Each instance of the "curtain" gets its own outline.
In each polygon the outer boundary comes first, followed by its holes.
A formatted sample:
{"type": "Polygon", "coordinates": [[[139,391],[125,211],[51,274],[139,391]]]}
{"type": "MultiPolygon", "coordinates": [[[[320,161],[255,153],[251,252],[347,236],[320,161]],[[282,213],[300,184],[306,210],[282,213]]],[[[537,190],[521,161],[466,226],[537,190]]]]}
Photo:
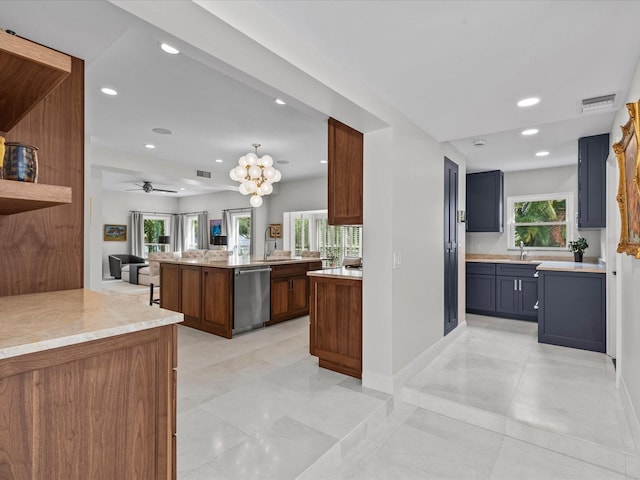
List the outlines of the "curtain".
{"type": "Polygon", "coordinates": [[[132,254],[137,256],[144,257],[144,220],[142,212],[131,212],[131,244],[132,254]]]}
{"type": "Polygon", "coordinates": [[[198,215],[198,249],[209,249],[209,233],[208,216],[208,212],[199,212],[198,215]]]}
{"type": "Polygon", "coordinates": [[[173,245],[173,251],[183,251],[184,239],[184,214],[174,214],[171,224],[171,241],[173,245]]]}
{"type": "Polygon", "coordinates": [[[229,210],[223,210],[222,213],[221,230],[221,234],[227,236],[230,241],[230,235],[232,231],[231,225],[229,224],[230,220],[229,210]]]}

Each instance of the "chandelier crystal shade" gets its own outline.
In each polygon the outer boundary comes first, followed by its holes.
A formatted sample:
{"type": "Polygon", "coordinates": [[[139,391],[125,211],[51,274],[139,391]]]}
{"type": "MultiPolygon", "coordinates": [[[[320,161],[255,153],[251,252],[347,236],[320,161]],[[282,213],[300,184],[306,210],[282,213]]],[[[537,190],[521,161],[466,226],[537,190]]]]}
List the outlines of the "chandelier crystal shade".
{"type": "Polygon", "coordinates": [[[271,156],[267,155],[258,158],[258,149],[261,144],[253,144],[256,153],[251,152],[239,158],[238,165],[229,171],[229,175],[232,180],[240,182],[239,191],[244,195],[251,195],[250,202],[253,207],[259,207],[263,204],[262,196],[271,194],[273,190],[272,184],[281,180],[281,174],[277,169],[273,167],[273,160],[271,156]]]}

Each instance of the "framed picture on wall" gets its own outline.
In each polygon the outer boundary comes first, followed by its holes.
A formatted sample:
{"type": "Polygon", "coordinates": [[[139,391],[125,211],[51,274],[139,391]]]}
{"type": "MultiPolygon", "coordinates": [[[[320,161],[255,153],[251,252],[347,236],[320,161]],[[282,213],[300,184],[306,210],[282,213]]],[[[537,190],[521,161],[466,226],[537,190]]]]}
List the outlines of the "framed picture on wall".
{"type": "Polygon", "coordinates": [[[640,128],[640,101],[627,104],[630,119],[622,128],[622,139],[613,146],[617,158],[619,170],[619,185],[617,197],[621,218],[621,229],[617,252],[624,253],[640,258],[640,159],[638,155],[638,132],[640,128]]]}
{"type": "Polygon", "coordinates": [[[210,243],[213,244],[214,242],[214,237],[223,235],[222,234],[222,220],[220,219],[212,219],[214,220],[209,220],[210,226],[210,243]]]}
{"type": "Polygon", "coordinates": [[[104,224],[104,241],[127,241],[127,225],[122,225],[104,224]]]}

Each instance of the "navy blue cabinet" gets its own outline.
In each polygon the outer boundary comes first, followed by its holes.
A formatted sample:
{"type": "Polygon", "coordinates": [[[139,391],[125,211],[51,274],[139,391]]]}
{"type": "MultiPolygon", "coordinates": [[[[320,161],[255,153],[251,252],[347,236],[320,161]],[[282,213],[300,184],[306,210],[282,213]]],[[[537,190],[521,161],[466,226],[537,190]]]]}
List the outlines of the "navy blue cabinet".
{"type": "Polygon", "coordinates": [[[503,204],[504,180],[502,171],[497,170],[484,172],[468,174],[466,176],[466,232],[502,232],[504,223],[503,204]]]}
{"type": "Polygon", "coordinates": [[[491,315],[495,313],[495,303],[496,295],[495,291],[496,285],[495,268],[495,264],[489,263],[480,263],[467,262],[466,267],[466,311],[470,313],[487,314],[491,315]]]}
{"type": "Polygon", "coordinates": [[[606,303],[605,298],[606,279],[604,274],[590,273],[551,271],[540,271],[539,296],[538,339],[540,343],[546,343],[600,352],[606,352],[606,303]]]}
{"type": "Polygon", "coordinates": [[[578,175],[579,183],[578,216],[578,228],[606,228],[606,161],[608,157],[610,148],[609,139],[609,133],[579,138],[579,165],[578,175]]]}
{"type": "Polygon", "coordinates": [[[518,319],[536,321],[537,315],[536,304],[538,300],[537,280],[534,276],[536,272],[536,265],[511,264],[496,264],[496,312],[502,316],[518,319]]]}

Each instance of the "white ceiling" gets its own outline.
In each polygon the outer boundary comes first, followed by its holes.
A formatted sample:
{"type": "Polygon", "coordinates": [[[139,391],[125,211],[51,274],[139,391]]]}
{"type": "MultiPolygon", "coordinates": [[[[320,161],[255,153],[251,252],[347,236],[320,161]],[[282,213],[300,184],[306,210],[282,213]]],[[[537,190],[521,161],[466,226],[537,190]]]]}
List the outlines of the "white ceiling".
{"type": "MultiPolygon", "coordinates": [[[[261,10],[266,24],[274,20],[320,54],[401,111],[439,141],[450,141],[467,156],[469,171],[493,169],[519,170],[577,163],[577,138],[610,131],[615,110],[582,115],[578,103],[583,98],[616,92],[616,109],[620,107],[639,57],[635,20],[640,17],[640,2],[588,1],[466,1],[307,1],[271,0],[247,3],[261,10]],[[515,107],[516,100],[533,95],[543,98],[539,105],[526,109],[515,107]],[[538,127],[539,135],[522,138],[521,128],[538,127]],[[542,160],[533,154],[545,149],[552,153],[542,160]],[[482,148],[472,146],[478,138],[488,143],[482,148]]],[[[251,150],[251,143],[262,143],[260,152],[291,163],[278,166],[285,181],[325,175],[326,117],[294,102],[283,107],[274,104],[273,98],[284,95],[254,81],[251,87],[217,71],[218,61],[104,1],[2,1],[0,27],[15,30],[18,34],[86,60],[86,133],[92,145],[153,161],[181,164],[184,173],[170,178],[159,169],[104,172],[103,187],[124,191],[147,179],[160,189],[188,188],[177,195],[201,194],[221,187],[196,178],[194,169],[207,170],[222,179],[241,155],[251,150]],[[173,57],[157,48],[162,41],[172,43],[183,52],[173,57]],[[98,92],[104,84],[118,89],[119,96],[111,98],[98,92]],[[174,135],[157,135],[150,130],[156,127],[170,128],[174,135]],[[153,150],[145,149],[146,142],[158,146],[153,150]]]]}

